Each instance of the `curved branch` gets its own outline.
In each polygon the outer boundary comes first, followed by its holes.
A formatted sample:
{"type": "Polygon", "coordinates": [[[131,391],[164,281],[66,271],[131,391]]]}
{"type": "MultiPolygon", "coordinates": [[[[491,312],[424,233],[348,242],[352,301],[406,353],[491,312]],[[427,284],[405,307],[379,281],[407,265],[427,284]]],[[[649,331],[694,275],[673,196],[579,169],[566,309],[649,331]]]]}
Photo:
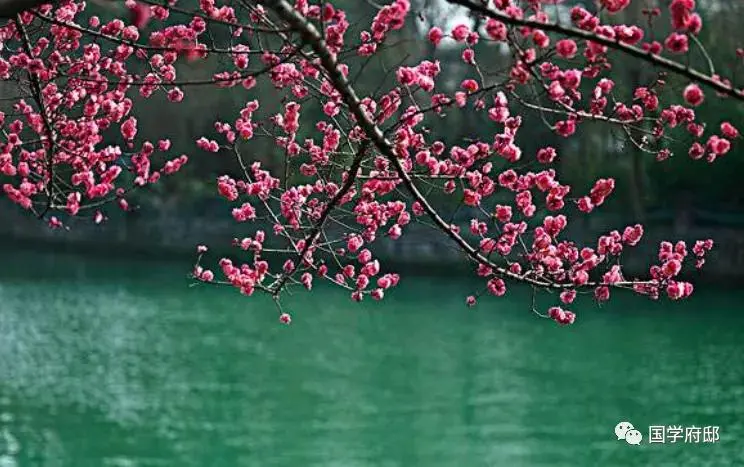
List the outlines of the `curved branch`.
{"type": "MultiPolygon", "coordinates": [[[[335,56],[330,52],[318,30],[302,16],[285,0],[272,0],[267,2],[273,10],[297,32],[301,35],[305,42],[309,44],[317,55],[330,80],[366,135],[377,148],[395,167],[404,185],[411,194],[423,207],[436,226],[448,236],[474,261],[486,265],[499,275],[541,287],[557,289],[574,288],[574,283],[557,283],[529,276],[529,271],[525,274],[517,274],[493,262],[484,256],[453,229],[438,213],[419,190],[403,167],[391,144],[380,129],[362,109],[360,100],[348,80],[340,71],[335,56]]],[[[618,287],[633,285],[632,281],[613,284],[618,287]]],[[[590,283],[585,286],[594,286],[600,284],[590,283]]]]}
{"type": "MultiPolygon", "coordinates": [[[[298,255],[301,262],[310,248],[311,248],[322,231],[322,228],[330,214],[351,189],[357,179],[357,173],[362,161],[365,157],[368,145],[368,141],[363,141],[348,171],[348,177],[344,184],[335,195],[328,203],[315,225],[307,236],[302,250],[298,255]]],[[[276,282],[269,287],[273,296],[277,296],[292,273],[284,273],[276,282]]]]}
{"type": "Polygon", "coordinates": [[[707,86],[722,94],[732,97],[740,101],[744,101],[744,90],[738,90],[719,81],[710,76],[672,60],[645,51],[639,48],[583,30],[554,23],[543,23],[532,20],[515,18],[500,12],[493,10],[482,4],[475,3],[471,0],[445,0],[450,3],[462,6],[472,11],[507,24],[522,26],[554,32],[566,36],[591,41],[608,47],[652,64],[693,81],[707,86]]]}
{"type": "MultiPolygon", "coordinates": [[[[39,108],[39,114],[41,115],[48,142],[48,147],[44,145],[42,140],[42,145],[45,149],[47,159],[47,167],[49,180],[48,184],[52,184],[54,177],[54,160],[56,148],[56,135],[54,129],[44,98],[40,81],[37,75],[27,69],[27,73],[31,86],[31,92],[34,100],[39,108]]],[[[16,19],[19,30],[24,51],[31,57],[33,56],[31,44],[27,31],[22,22],[19,14],[16,19]]],[[[46,190],[47,194],[47,199],[44,210],[37,215],[42,219],[50,208],[53,201],[54,194],[47,184],[46,190]]]]}
{"type": "Polygon", "coordinates": [[[16,15],[24,11],[41,5],[47,3],[57,3],[53,0],[0,0],[0,18],[11,19],[16,19],[16,15]]]}

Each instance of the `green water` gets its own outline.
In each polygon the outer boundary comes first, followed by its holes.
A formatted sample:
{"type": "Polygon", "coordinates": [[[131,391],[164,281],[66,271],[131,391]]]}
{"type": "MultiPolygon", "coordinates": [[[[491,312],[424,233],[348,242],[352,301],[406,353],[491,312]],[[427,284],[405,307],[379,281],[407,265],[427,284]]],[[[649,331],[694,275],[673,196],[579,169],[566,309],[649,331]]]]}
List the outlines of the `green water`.
{"type": "Polygon", "coordinates": [[[583,302],[575,326],[563,329],[530,313],[526,291],[517,291],[507,298],[482,301],[475,310],[463,307],[463,296],[469,292],[468,282],[406,277],[384,303],[352,304],[343,293],[329,288],[289,296],[286,305],[295,318],[291,327],[278,325],[273,305],[266,298],[244,298],[232,290],[215,287],[189,288],[185,276],[189,264],[92,259],[4,252],[0,270],[0,466],[513,466],[744,465],[744,420],[743,293],[708,288],[686,303],[670,306],[624,296],[602,310],[583,302]],[[720,442],[713,444],[648,444],[648,425],[720,426],[720,442]],[[621,420],[631,421],[645,436],[640,447],[616,440],[613,427],[621,420]]]}

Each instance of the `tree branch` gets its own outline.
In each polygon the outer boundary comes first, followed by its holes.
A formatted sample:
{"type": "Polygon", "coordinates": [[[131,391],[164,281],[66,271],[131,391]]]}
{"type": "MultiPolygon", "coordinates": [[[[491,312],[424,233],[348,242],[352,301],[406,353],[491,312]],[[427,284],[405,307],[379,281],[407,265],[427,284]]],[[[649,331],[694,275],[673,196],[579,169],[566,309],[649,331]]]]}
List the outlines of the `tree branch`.
{"type": "Polygon", "coordinates": [[[434,223],[462,249],[470,258],[493,269],[497,274],[517,280],[530,283],[537,286],[555,288],[572,288],[574,284],[559,284],[514,273],[505,268],[494,263],[480,253],[454,230],[438,213],[419,190],[403,167],[391,144],[379,128],[362,109],[360,100],[344,75],[339,70],[337,60],[329,50],[316,28],[302,16],[285,0],[272,0],[267,2],[273,10],[297,32],[303,37],[320,59],[321,64],[326,71],[329,79],[332,83],[366,135],[383,155],[394,165],[404,185],[411,194],[422,206],[434,223]]]}
{"type": "MultiPolygon", "coordinates": [[[[375,146],[394,166],[404,185],[411,194],[422,206],[435,225],[456,243],[472,260],[489,267],[498,275],[540,287],[555,289],[568,289],[576,287],[572,282],[557,283],[545,278],[531,277],[532,271],[522,274],[513,273],[508,269],[495,263],[483,255],[454,230],[438,213],[419,190],[403,167],[391,144],[380,129],[362,109],[360,100],[344,74],[339,70],[336,58],[327,47],[323,38],[313,24],[301,15],[285,0],[271,0],[267,2],[271,9],[290,25],[291,29],[300,34],[306,43],[310,45],[320,60],[321,66],[327,71],[327,76],[355,118],[360,127],[375,146]]],[[[621,281],[610,285],[614,287],[623,288],[631,287],[635,284],[646,284],[641,281],[621,281]]],[[[590,282],[583,285],[587,287],[597,286],[601,283],[590,282]]]]}
{"type": "Polygon", "coordinates": [[[16,15],[24,11],[41,5],[47,3],[56,3],[56,0],[0,0],[0,18],[9,19],[15,19],[16,15]]]}
{"type": "MultiPolygon", "coordinates": [[[[31,89],[33,98],[39,108],[39,113],[42,118],[48,141],[48,145],[45,145],[43,140],[41,143],[45,150],[47,157],[48,182],[46,186],[47,196],[47,200],[45,208],[37,217],[42,218],[50,208],[53,201],[54,194],[53,189],[49,186],[53,184],[54,176],[54,160],[56,148],[56,137],[53,125],[44,100],[41,84],[38,76],[29,70],[26,71],[31,85],[31,89]]],[[[33,57],[31,43],[27,31],[22,22],[19,14],[16,19],[19,30],[24,51],[28,54],[29,57],[33,57]]]]}
{"type": "MultiPolygon", "coordinates": [[[[305,239],[305,244],[299,256],[301,262],[307,253],[321,233],[322,228],[330,214],[335,208],[344,196],[349,192],[357,178],[357,173],[366,153],[369,143],[368,141],[363,141],[360,146],[348,172],[348,176],[344,184],[326,206],[317,222],[305,239]]],[[[277,296],[292,273],[284,273],[276,282],[269,287],[273,295],[277,296]]]]}
{"type": "Polygon", "coordinates": [[[484,5],[476,3],[471,0],[446,0],[447,2],[465,7],[472,11],[507,24],[522,26],[554,32],[566,36],[591,41],[621,52],[657,66],[678,75],[683,76],[693,81],[709,87],[720,93],[736,99],[744,102],[744,90],[738,90],[719,81],[708,75],[672,60],[645,51],[639,48],[583,30],[554,23],[542,23],[533,20],[519,19],[491,9],[484,5]]]}

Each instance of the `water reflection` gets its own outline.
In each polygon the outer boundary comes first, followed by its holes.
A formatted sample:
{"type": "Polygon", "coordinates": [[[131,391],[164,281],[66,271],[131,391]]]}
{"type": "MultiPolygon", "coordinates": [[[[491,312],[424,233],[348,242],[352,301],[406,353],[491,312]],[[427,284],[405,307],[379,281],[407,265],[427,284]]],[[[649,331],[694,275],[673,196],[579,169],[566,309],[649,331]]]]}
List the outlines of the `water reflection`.
{"type": "Polygon", "coordinates": [[[474,311],[461,306],[466,284],[411,279],[383,305],[367,302],[358,307],[333,290],[292,297],[287,305],[295,314],[292,327],[278,326],[272,304],[262,299],[245,299],[227,290],[187,288],[176,265],[98,262],[67,258],[30,277],[6,271],[0,285],[0,465],[108,466],[211,465],[305,466],[594,465],[732,465],[742,457],[744,373],[738,335],[744,323],[735,306],[742,294],[706,293],[674,309],[627,298],[602,311],[585,305],[575,328],[561,329],[533,318],[519,292],[507,300],[484,302],[474,311]],[[718,445],[629,446],[616,442],[612,430],[620,419],[629,419],[643,432],[651,424],[721,425],[721,441],[718,445]]]}

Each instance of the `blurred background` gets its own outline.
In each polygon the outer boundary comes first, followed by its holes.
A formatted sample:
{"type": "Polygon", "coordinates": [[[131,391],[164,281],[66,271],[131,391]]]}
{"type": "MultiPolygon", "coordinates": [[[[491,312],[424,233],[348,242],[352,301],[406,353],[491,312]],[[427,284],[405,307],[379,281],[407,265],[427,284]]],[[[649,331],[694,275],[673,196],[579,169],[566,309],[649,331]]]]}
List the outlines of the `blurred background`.
{"type": "MultiPolygon", "coordinates": [[[[111,206],[104,226],[69,220],[70,231],[56,231],[0,199],[0,435],[0,466],[255,466],[739,465],[744,455],[744,370],[740,334],[743,329],[744,226],[741,142],[713,164],[689,159],[684,135],[668,144],[675,156],[662,163],[639,151],[612,128],[587,122],[568,141],[554,134],[536,114],[527,113],[517,141],[527,157],[548,144],[558,149],[558,178],[584,193],[598,178],[615,177],[617,190],[598,212],[569,224],[568,236],[581,242],[640,221],[648,234],[625,268],[641,275],[661,240],[713,238],[717,243],[689,301],[671,304],[620,294],[600,308],[585,296],[574,306],[578,323],[565,329],[530,313],[530,290],[517,287],[504,299],[482,300],[473,310],[464,307],[464,297],[481,286],[468,278],[460,255],[435,233],[413,225],[398,242],[380,242],[374,253],[392,270],[404,273],[401,285],[380,303],[352,303],[345,292],[320,285],[311,293],[290,294],[284,306],[294,315],[291,327],[278,326],[272,301],[217,287],[189,287],[196,244],[205,243],[216,253],[232,254],[231,238],[250,235],[255,227],[237,233],[229,204],[217,198],[216,176],[239,173],[233,157],[200,153],[193,142],[201,136],[215,136],[214,120],[232,121],[245,102],[260,94],[262,109],[277,113],[284,98],[264,83],[250,92],[204,86],[187,88],[184,102],[169,106],[162,95],[138,102],[136,114],[144,138],[171,138],[175,153],[187,153],[191,160],[181,172],[134,196],[135,211],[124,214],[111,206]],[[648,444],[648,425],[720,426],[717,443],[648,444]],[[613,436],[616,423],[630,420],[644,435],[642,446],[630,446],[613,436]]],[[[437,58],[446,72],[438,84],[453,91],[473,71],[460,59],[461,47],[433,47],[422,38],[431,26],[478,21],[437,0],[412,0],[411,25],[390,38],[395,43],[354,80],[362,95],[391,83],[393,65],[437,58]]],[[[699,37],[722,75],[736,78],[735,50],[744,44],[739,18],[744,14],[742,2],[697,1],[705,25],[699,37]]],[[[494,130],[484,117],[452,110],[444,120],[426,121],[433,135],[453,144],[494,130]]],[[[659,70],[614,55],[616,94],[627,103],[632,85],[651,82],[659,70]]],[[[700,120],[714,127],[727,120],[744,131],[744,106],[708,94],[706,103],[696,110],[700,120]]],[[[256,139],[245,147],[244,156],[276,171],[284,164],[270,139],[256,139]]],[[[354,31],[362,30],[376,11],[372,1],[335,1],[346,10],[354,31]]],[[[219,57],[179,67],[179,79],[207,79],[221,66],[219,57]]],[[[508,66],[510,55],[498,47],[481,42],[476,55],[492,69],[508,66]]],[[[646,1],[636,1],[616,21],[637,22],[646,1]]],[[[680,97],[686,82],[669,76],[666,91],[680,97]]],[[[88,8],[107,20],[123,12],[95,4],[88,8]]],[[[705,57],[693,51],[688,60],[696,68],[707,69],[705,57]]],[[[579,3],[592,10],[592,2],[565,1],[563,9],[579,3]]],[[[321,112],[307,103],[303,119],[321,112]]],[[[350,57],[352,76],[363,62],[350,57]]],[[[544,296],[540,306],[554,303],[555,297],[544,296]]],[[[666,37],[662,20],[654,34],[666,37]]]]}

